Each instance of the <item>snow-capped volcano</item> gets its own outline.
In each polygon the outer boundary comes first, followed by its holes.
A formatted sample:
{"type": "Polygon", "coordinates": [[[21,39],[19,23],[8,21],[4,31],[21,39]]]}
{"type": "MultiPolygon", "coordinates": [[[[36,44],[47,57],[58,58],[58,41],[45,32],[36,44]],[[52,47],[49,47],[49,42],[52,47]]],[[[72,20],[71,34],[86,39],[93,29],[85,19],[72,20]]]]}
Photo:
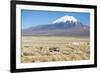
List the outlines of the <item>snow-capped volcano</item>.
{"type": "Polygon", "coordinates": [[[63,22],[64,23],[68,21],[71,22],[78,22],[78,21],[74,16],[70,16],[67,15],[63,16],[59,18],[52,22],[53,23],[62,23],[63,22]]]}
{"type": "Polygon", "coordinates": [[[49,24],[40,25],[33,27],[32,27],[25,29],[22,30],[22,35],[24,35],[25,37],[25,35],[40,36],[50,36],[48,35],[53,36],[89,36],[90,34],[89,35],[90,30],[89,26],[85,25],[73,16],[70,16],[67,15],[63,16],[59,18],[58,18],[49,24]]]}

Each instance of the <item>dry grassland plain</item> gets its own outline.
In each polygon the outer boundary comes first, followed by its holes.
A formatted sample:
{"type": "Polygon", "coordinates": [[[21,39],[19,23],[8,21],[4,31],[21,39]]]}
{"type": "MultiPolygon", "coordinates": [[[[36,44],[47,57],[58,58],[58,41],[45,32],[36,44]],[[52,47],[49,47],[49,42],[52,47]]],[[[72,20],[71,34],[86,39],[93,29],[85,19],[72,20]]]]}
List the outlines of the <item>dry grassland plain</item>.
{"type": "Polygon", "coordinates": [[[22,36],[22,40],[21,53],[21,62],[24,63],[28,63],[43,62],[47,62],[62,61],[70,61],[85,60],[89,60],[90,58],[90,39],[87,37],[82,37],[84,38],[80,37],[76,38],[74,37],[58,36],[22,36]]]}

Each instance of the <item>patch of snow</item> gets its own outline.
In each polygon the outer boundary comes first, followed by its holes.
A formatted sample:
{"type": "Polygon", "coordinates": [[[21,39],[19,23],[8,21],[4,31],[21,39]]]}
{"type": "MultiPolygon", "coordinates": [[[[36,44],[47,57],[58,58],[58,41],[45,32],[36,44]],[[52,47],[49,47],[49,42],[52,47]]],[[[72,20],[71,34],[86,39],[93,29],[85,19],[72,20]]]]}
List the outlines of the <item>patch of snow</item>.
{"type": "Polygon", "coordinates": [[[74,16],[70,16],[66,15],[64,16],[59,18],[54,21],[53,22],[53,23],[57,23],[64,22],[64,23],[68,21],[73,22],[78,22],[78,21],[74,16]]]}

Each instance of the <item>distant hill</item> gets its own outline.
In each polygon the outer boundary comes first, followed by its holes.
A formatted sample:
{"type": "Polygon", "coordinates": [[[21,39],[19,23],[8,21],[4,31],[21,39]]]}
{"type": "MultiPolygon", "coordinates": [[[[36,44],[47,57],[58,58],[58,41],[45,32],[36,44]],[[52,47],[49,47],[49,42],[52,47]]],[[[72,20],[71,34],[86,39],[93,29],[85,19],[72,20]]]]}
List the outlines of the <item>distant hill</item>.
{"type": "Polygon", "coordinates": [[[75,17],[71,16],[66,16],[68,15],[61,17],[57,19],[50,24],[39,25],[34,27],[31,27],[26,29],[22,29],[22,35],[24,36],[29,35],[33,36],[31,35],[36,36],[89,36],[90,34],[90,26],[84,24],[80,22],[79,23],[79,19],[78,21],[75,17]]]}

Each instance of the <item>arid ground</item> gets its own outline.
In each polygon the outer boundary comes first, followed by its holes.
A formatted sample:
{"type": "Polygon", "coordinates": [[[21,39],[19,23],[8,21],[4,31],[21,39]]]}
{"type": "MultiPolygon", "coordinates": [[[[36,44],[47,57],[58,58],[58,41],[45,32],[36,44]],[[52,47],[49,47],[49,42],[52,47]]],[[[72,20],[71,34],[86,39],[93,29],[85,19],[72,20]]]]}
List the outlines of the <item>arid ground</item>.
{"type": "Polygon", "coordinates": [[[90,58],[90,41],[88,37],[76,37],[78,38],[73,37],[59,36],[22,36],[22,42],[21,61],[22,63],[43,62],[59,61],[69,61],[84,60],[89,60],[90,58]]]}

